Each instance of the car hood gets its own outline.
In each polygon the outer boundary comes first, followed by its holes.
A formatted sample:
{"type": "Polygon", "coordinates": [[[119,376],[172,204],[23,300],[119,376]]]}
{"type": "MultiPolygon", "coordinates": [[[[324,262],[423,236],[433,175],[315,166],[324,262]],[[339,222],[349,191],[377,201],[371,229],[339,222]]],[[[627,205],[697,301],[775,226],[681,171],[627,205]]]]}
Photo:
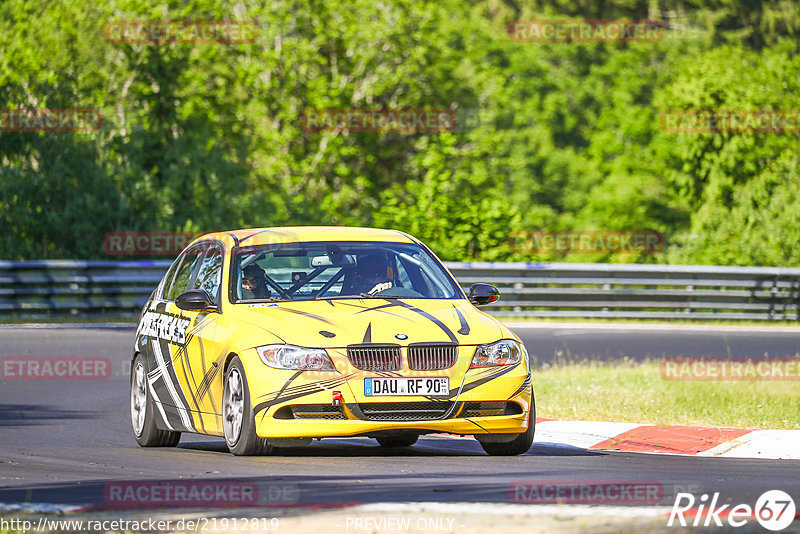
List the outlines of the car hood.
{"type": "Polygon", "coordinates": [[[354,344],[371,343],[390,343],[403,345],[425,342],[453,342],[462,345],[475,345],[492,342],[504,338],[517,338],[511,332],[495,319],[478,310],[465,300],[397,299],[348,299],[293,302],[236,304],[236,316],[239,321],[267,330],[289,344],[312,347],[339,348],[354,344]]]}

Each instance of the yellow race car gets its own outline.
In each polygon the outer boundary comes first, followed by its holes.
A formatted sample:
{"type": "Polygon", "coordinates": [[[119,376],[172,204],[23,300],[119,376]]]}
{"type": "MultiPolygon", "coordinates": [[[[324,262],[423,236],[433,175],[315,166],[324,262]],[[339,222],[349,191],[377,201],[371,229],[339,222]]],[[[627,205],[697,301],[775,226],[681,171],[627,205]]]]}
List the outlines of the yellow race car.
{"type": "Polygon", "coordinates": [[[466,296],[447,269],[425,245],[401,231],[337,227],[281,227],[213,233],[198,238],[179,255],[146,303],[138,324],[131,369],[130,407],[133,431],[140,446],[175,446],[183,431],[224,437],[229,450],[237,455],[270,454],[275,448],[308,444],[313,438],[367,436],[388,447],[412,446],[422,434],[445,433],[474,436],[489,455],[513,455],[527,452],[533,441],[535,414],[529,357],[520,339],[495,319],[474,307],[496,301],[500,295],[492,285],[474,284],[466,296]]]}

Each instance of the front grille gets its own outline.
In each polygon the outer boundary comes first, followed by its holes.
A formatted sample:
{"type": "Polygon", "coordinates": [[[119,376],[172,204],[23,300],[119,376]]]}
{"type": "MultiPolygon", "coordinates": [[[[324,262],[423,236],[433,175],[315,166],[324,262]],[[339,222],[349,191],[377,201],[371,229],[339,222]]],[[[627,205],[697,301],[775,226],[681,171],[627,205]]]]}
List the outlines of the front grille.
{"type": "Polygon", "coordinates": [[[391,344],[366,344],[362,345],[351,345],[347,347],[347,353],[350,363],[357,369],[369,371],[397,371],[401,369],[402,361],[400,346],[391,344]]]}
{"type": "Polygon", "coordinates": [[[347,419],[340,406],[322,405],[318,404],[316,405],[295,405],[290,407],[294,419],[317,419],[338,420],[347,419]]]}
{"type": "Polygon", "coordinates": [[[458,345],[447,343],[440,343],[438,344],[413,344],[408,346],[408,364],[410,369],[423,371],[447,369],[455,365],[458,353],[458,345]]]}
{"type": "Polygon", "coordinates": [[[449,401],[432,401],[430,402],[403,402],[381,403],[360,404],[359,407],[366,419],[376,421],[400,421],[433,420],[442,418],[453,407],[453,402],[449,401]]]}
{"type": "Polygon", "coordinates": [[[474,401],[465,402],[464,409],[459,416],[464,418],[475,417],[497,416],[504,415],[507,403],[504,401],[482,401],[480,402],[474,401]]]}

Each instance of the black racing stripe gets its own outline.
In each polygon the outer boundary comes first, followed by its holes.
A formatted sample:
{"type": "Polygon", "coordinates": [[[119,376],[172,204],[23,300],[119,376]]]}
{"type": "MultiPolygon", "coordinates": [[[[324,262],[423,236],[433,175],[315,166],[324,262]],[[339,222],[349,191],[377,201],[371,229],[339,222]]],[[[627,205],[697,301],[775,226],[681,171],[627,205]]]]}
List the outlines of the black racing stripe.
{"type": "Polygon", "coordinates": [[[372,342],[371,333],[371,322],[370,322],[365,332],[362,342],[362,344],[368,344],[372,342]]]}
{"type": "MultiPolygon", "coordinates": [[[[356,307],[362,310],[367,310],[372,309],[368,306],[365,306],[360,304],[352,303],[344,301],[336,301],[335,304],[338,305],[343,306],[356,307]]],[[[333,302],[335,301],[329,300],[329,302],[333,302]]],[[[359,313],[361,312],[356,312],[359,313]]]]}
{"type": "MultiPolygon", "coordinates": [[[[276,404],[282,403],[316,393],[324,391],[327,389],[320,387],[315,387],[312,391],[289,395],[271,400],[263,402],[254,407],[254,413],[257,414],[261,411],[266,409],[276,404]]],[[[329,387],[334,387],[346,383],[346,379],[342,378],[338,383],[330,384],[325,385],[329,387]]]]}
{"type": "MultiPolygon", "coordinates": [[[[184,364],[184,376],[189,384],[189,378],[186,374],[185,369],[188,368],[192,381],[193,387],[193,391],[198,392],[199,388],[196,380],[191,369],[190,360],[187,348],[194,337],[209,326],[214,324],[214,322],[201,320],[195,327],[187,331],[185,343],[179,350],[178,354],[184,364]]],[[[201,367],[205,369],[205,354],[203,344],[203,338],[198,338],[198,342],[200,346],[201,367]]],[[[199,406],[194,398],[194,393],[192,396],[198,411],[200,411],[199,406]]],[[[198,399],[203,397],[198,394],[198,399]]],[[[204,383],[201,380],[201,385],[204,383]]]]}
{"type": "MultiPolygon", "coordinates": [[[[201,412],[197,398],[195,397],[195,393],[198,389],[196,380],[191,369],[190,360],[186,346],[179,349],[179,357],[184,378],[188,386],[194,409],[192,409],[191,405],[187,405],[188,411],[201,412]]],[[[203,340],[200,337],[198,340],[202,357],[204,358],[203,340]]],[[[202,432],[205,432],[204,423],[202,417],[199,417],[202,432]]]]}
{"type": "Polygon", "coordinates": [[[230,233],[227,234],[233,239],[234,243],[234,247],[238,247],[240,242],[240,241],[234,234],[230,233]]]}
{"type": "Polygon", "coordinates": [[[530,388],[531,384],[531,377],[532,376],[528,375],[517,390],[510,396],[507,398],[510,399],[522,393],[529,388],[530,388]]]}
{"type": "Polygon", "coordinates": [[[405,317],[396,314],[385,310],[384,308],[397,307],[397,303],[391,302],[390,303],[372,307],[366,307],[358,306],[363,309],[355,314],[360,314],[360,313],[377,311],[403,319],[407,319],[405,317]]]}
{"type": "Polygon", "coordinates": [[[358,306],[363,309],[355,314],[357,314],[374,311],[377,311],[385,308],[398,307],[399,305],[397,301],[391,301],[391,302],[384,304],[376,306],[370,307],[358,306]]]}
{"type": "Polygon", "coordinates": [[[330,325],[333,325],[333,323],[327,319],[321,316],[298,310],[278,306],[273,309],[275,309],[284,311],[300,315],[318,320],[330,325]]]}
{"type": "MultiPolygon", "coordinates": [[[[290,383],[294,381],[297,377],[301,375],[304,371],[298,371],[292,375],[285,383],[281,389],[276,394],[275,398],[279,398],[284,391],[286,390],[290,383]]],[[[263,423],[263,419],[266,415],[266,410],[262,416],[261,420],[263,423]]]]}
{"type": "Polygon", "coordinates": [[[197,431],[193,428],[188,428],[184,425],[178,412],[178,408],[167,404],[161,403],[170,425],[177,431],[192,432],[197,431]]]}
{"type": "Polygon", "coordinates": [[[470,328],[465,318],[459,310],[458,307],[454,306],[454,309],[457,315],[460,322],[461,328],[457,332],[462,335],[468,335],[470,332],[470,328]]]}
{"type": "Polygon", "coordinates": [[[478,387],[488,382],[508,373],[516,368],[516,365],[507,367],[503,366],[501,370],[491,375],[474,381],[466,384],[462,390],[462,393],[469,391],[478,387]]]}
{"type": "MultiPolygon", "coordinates": [[[[166,372],[166,376],[162,375],[162,379],[171,381],[178,397],[178,403],[179,401],[188,412],[192,410],[183,390],[179,383],[173,361],[173,356],[170,343],[164,340],[159,339],[155,339],[154,342],[159,344],[165,363],[166,372]]],[[[164,405],[170,404],[174,401],[169,391],[165,391],[167,397],[160,397],[164,405]]],[[[178,415],[177,426],[182,428],[186,428],[180,418],[176,408],[175,414],[178,415]]],[[[191,428],[186,431],[196,432],[196,429],[191,428]]],[[[192,420],[191,414],[187,414],[191,422],[192,420]]],[[[169,421],[172,425],[172,420],[169,421]]]]}
{"type": "MultiPolygon", "coordinates": [[[[184,348],[185,363],[189,368],[192,375],[192,380],[194,384],[194,393],[197,397],[195,401],[198,409],[197,411],[201,411],[198,404],[199,400],[203,399],[209,391],[211,382],[218,372],[220,368],[219,364],[222,356],[217,357],[210,367],[206,365],[205,353],[201,337],[200,345],[201,368],[205,370],[205,373],[199,385],[198,385],[189,365],[189,358],[184,348]],[[217,365],[212,365],[215,361],[217,365]]],[[[205,321],[189,334],[193,337],[197,333],[210,324],[215,324],[211,321],[205,321]]],[[[213,410],[216,414],[216,405],[213,398],[209,397],[213,410]]],[[[188,337],[187,339],[186,347],[188,347],[188,337]]]]}
{"type": "MultiPolygon", "coordinates": [[[[170,395],[164,380],[163,375],[150,381],[151,386],[155,394],[161,402],[159,403],[163,406],[170,406],[172,405],[164,402],[165,396],[170,399],[170,395]]],[[[169,422],[171,424],[174,422],[170,419],[169,422]]]]}
{"type": "MultiPolygon", "coordinates": [[[[171,404],[163,402],[164,399],[171,399],[167,386],[166,386],[163,375],[151,381],[151,386],[155,393],[162,402],[159,403],[163,410],[169,426],[176,430],[184,430],[185,426],[182,421],[177,408],[171,404]]],[[[161,412],[157,408],[153,411],[161,412]]],[[[164,429],[169,427],[165,424],[164,429]]]]}
{"type": "MultiPolygon", "coordinates": [[[[206,372],[197,390],[198,399],[202,399],[209,392],[211,383],[222,368],[222,364],[223,354],[213,362],[206,372]]],[[[216,407],[213,398],[209,396],[209,400],[211,401],[212,407],[216,414],[216,407]]]]}
{"type": "MultiPolygon", "coordinates": [[[[160,346],[162,355],[164,359],[167,373],[167,377],[173,384],[180,401],[186,409],[190,409],[190,405],[180,384],[177,375],[174,363],[175,356],[172,351],[172,344],[165,340],[157,339],[156,341],[160,346]]],[[[185,346],[178,349],[180,355],[180,351],[185,352],[185,346]]]]}
{"type": "Polygon", "coordinates": [[[398,305],[405,308],[415,312],[430,320],[432,322],[438,326],[445,332],[452,342],[457,343],[459,342],[453,332],[441,321],[435,317],[428,313],[407,303],[401,301],[397,301],[398,305]]]}
{"type": "MultiPolygon", "coordinates": [[[[169,426],[175,427],[171,422],[167,423],[162,415],[160,410],[155,406],[155,401],[153,401],[153,407],[152,412],[156,420],[156,427],[160,429],[164,429],[165,430],[169,428],[169,426]]],[[[165,413],[167,407],[164,407],[164,405],[159,403],[165,409],[165,413]]]]}
{"type": "Polygon", "coordinates": [[[342,380],[348,380],[356,374],[351,372],[351,374],[330,379],[308,383],[288,388],[283,388],[279,391],[275,391],[261,395],[257,399],[261,399],[269,397],[276,398],[282,392],[289,394],[295,394],[313,390],[318,390],[320,385],[327,387],[333,385],[339,385],[342,380]]]}
{"type": "Polygon", "coordinates": [[[392,302],[363,310],[356,313],[362,313],[368,311],[376,311],[393,307],[402,307],[415,312],[429,320],[441,328],[454,344],[459,342],[453,332],[440,320],[428,313],[414,306],[399,300],[393,300],[392,302]]]}
{"type": "MultiPolygon", "coordinates": [[[[464,385],[460,392],[462,394],[478,387],[515,369],[518,364],[508,367],[504,366],[499,370],[488,376],[477,379],[464,385]]],[[[455,398],[458,393],[458,390],[453,391],[446,397],[441,396],[436,398],[438,400],[455,398]]]]}
{"type": "Polygon", "coordinates": [[[264,233],[277,233],[270,230],[260,230],[256,232],[241,238],[237,244],[237,246],[241,243],[242,243],[246,241],[251,238],[264,233]]]}

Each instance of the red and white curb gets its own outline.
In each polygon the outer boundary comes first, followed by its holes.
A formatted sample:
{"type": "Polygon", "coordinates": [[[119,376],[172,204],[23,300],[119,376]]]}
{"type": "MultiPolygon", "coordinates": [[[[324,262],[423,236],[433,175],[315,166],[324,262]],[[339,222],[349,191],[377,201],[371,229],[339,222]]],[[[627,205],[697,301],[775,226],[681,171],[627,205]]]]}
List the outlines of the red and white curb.
{"type": "Polygon", "coordinates": [[[605,450],[631,452],[660,453],[709,457],[758,458],[771,459],[800,459],[800,430],[755,430],[724,428],[677,426],[660,426],[613,422],[568,421],[537,419],[534,444],[548,444],[570,446],[593,450],[605,450]]]}

